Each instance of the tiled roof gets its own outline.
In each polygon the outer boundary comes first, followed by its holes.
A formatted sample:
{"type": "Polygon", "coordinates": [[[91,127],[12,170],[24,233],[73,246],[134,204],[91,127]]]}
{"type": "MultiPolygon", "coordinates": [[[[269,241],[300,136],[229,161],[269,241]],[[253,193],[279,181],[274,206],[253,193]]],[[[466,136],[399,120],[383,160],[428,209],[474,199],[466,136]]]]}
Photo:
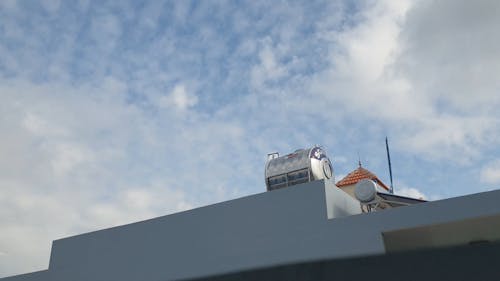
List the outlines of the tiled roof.
{"type": "Polygon", "coordinates": [[[389,190],[389,186],[388,188],[376,175],[360,166],[358,168],[350,173],[342,179],[335,184],[339,187],[342,187],[355,184],[359,181],[363,179],[368,179],[372,180],[380,186],[387,190],[389,190]]]}

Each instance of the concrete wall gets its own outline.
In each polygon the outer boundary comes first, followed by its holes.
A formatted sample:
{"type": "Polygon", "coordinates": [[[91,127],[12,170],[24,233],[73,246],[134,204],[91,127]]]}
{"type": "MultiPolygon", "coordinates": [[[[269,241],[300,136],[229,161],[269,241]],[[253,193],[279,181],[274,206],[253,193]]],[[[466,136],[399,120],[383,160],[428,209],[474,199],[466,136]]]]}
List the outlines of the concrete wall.
{"type": "MultiPolygon", "coordinates": [[[[306,184],[264,193],[133,224],[54,241],[49,270],[57,273],[53,280],[166,280],[200,276],[239,269],[326,257],[333,254],[327,243],[335,237],[325,232],[328,225],[324,185],[321,181],[306,184]]],[[[342,253],[350,252],[347,248],[339,248],[342,253]]]]}
{"type": "Polygon", "coordinates": [[[0,280],[5,281],[49,281],[53,280],[49,277],[49,273],[48,270],[42,270],[44,271],[39,271],[31,273],[23,274],[15,276],[3,278],[0,278],[0,280]]]}
{"type": "Polygon", "coordinates": [[[337,189],[333,193],[327,188],[334,188],[330,182],[318,181],[250,196],[205,207],[136,223],[89,233],[54,241],[50,261],[49,270],[32,279],[27,275],[4,279],[10,281],[18,280],[84,281],[171,280],[206,276],[275,265],[314,260],[383,254],[385,250],[382,233],[400,229],[500,214],[500,191],[484,193],[387,210],[380,212],[332,219],[328,219],[327,205],[332,204],[329,198],[335,196],[337,189]]]}
{"type": "Polygon", "coordinates": [[[339,188],[348,194],[353,198],[355,198],[354,192],[355,188],[355,184],[350,185],[342,186],[343,187],[339,188]]]}
{"type": "Polygon", "coordinates": [[[500,243],[489,243],[487,244],[467,245],[455,247],[449,247],[397,253],[356,258],[313,261],[303,263],[263,268],[216,276],[210,276],[190,281],[244,281],[267,280],[305,281],[330,281],[334,280],[349,281],[379,280],[386,281],[421,281],[466,280],[499,281],[498,262],[500,258],[500,243]]]}

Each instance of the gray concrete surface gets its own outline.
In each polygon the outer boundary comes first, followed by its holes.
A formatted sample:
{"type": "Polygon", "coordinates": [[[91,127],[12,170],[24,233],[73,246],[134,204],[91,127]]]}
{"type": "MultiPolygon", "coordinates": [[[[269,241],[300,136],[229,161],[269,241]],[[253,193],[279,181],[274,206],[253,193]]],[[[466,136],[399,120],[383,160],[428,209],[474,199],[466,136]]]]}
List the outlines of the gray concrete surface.
{"type": "Polygon", "coordinates": [[[17,276],[1,279],[5,281],[34,280],[68,281],[92,280],[97,281],[131,280],[158,281],[192,278],[304,261],[372,255],[386,253],[382,232],[427,225],[444,223],[500,214],[500,191],[495,191],[387,210],[382,212],[327,219],[328,188],[335,188],[329,183],[317,181],[283,189],[267,192],[145,221],[70,237],[54,241],[48,270],[31,274],[17,276]]]}

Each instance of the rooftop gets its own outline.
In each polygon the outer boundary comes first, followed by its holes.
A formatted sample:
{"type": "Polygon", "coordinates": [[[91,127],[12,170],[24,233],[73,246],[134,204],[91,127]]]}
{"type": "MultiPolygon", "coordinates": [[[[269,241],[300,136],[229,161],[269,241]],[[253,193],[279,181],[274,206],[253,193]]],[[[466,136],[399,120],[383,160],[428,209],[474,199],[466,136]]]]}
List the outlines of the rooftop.
{"type": "Polygon", "coordinates": [[[347,186],[356,184],[359,181],[363,179],[368,179],[372,180],[376,183],[383,188],[387,190],[390,190],[375,174],[366,169],[362,167],[361,163],[359,163],[359,167],[355,170],[351,172],[346,176],[335,184],[340,188],[347,186]]]}

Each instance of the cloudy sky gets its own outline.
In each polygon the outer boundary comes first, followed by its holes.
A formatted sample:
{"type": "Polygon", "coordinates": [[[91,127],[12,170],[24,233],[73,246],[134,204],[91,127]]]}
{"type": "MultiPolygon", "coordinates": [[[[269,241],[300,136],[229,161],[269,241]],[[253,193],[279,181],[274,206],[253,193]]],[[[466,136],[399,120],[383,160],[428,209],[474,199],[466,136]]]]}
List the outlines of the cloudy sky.
{"type": "Polygon", "coordinates": [[[500,2],[492,1],[220,1],[23,1],[1,0],[0,9],[0,277],[43,269],[48,266],[51,243],[54,239],[176,212],[265,191],[264,165],[267,152],[285,152],[322,143],[333,161],[337,180],[357,167],[358,154],[365,167],[389,183],[384,140],[387,135],[390,142],[396,193],[425,197],[434,200],[500,188],[500,2]]]}

